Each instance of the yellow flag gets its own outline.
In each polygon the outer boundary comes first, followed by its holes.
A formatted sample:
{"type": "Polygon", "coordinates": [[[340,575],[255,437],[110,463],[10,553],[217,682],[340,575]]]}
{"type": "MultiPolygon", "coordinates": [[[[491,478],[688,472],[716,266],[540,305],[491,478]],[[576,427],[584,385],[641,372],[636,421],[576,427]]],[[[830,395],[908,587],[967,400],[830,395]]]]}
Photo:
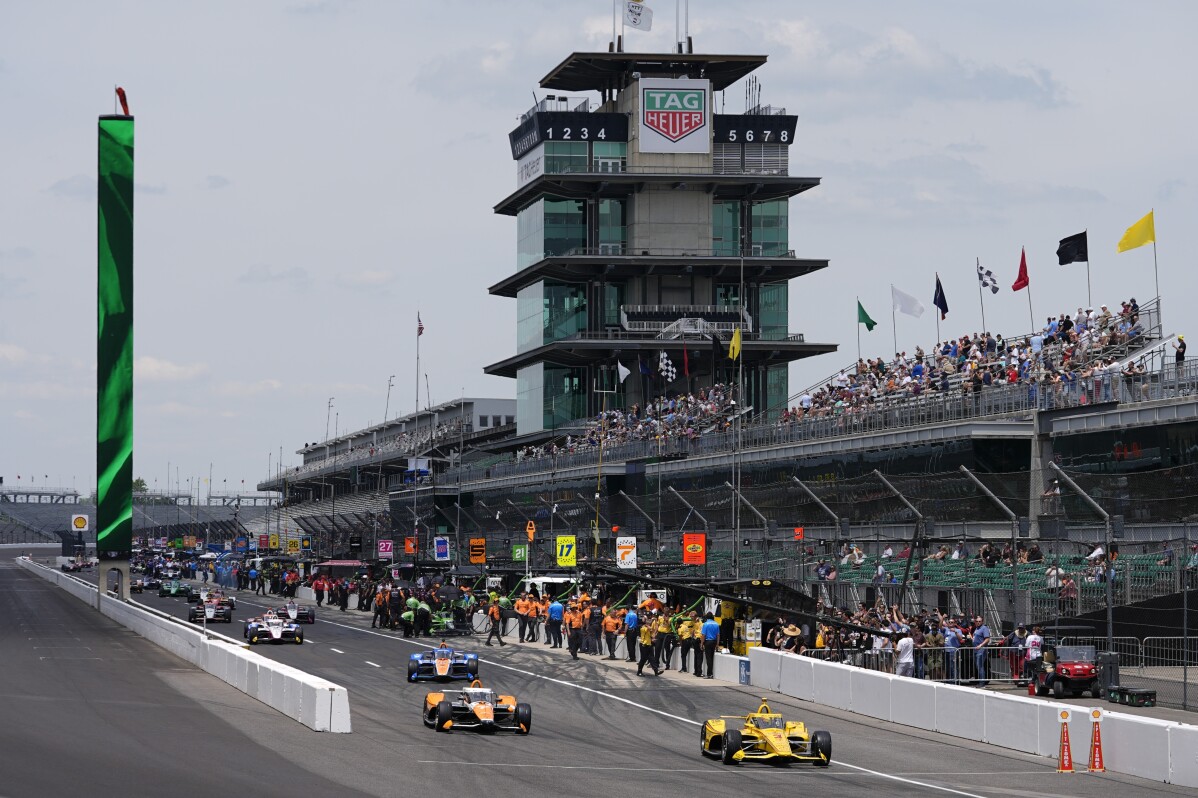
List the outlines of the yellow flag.
{"type": "Polygon", "coordinates": [[[1155,242],[1154,212],[1150,211],[1147,215],[1129,227],[1117,245],[1117,252],[1122,252],[1155,242]]]}
{"type": "Polygon", "coordinates": [[[734,360],[738,358],[741,352],[741,332],[739,327],[737,327],[732,337],[729,348],[728,355],[729,358],[734,360]]]}

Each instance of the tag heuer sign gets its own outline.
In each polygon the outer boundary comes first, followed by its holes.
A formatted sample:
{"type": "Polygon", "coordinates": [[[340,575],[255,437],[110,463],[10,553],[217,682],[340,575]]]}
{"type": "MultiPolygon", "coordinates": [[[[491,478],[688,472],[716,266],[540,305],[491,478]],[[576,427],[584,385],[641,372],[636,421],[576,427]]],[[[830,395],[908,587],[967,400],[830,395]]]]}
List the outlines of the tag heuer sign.
{"type": "Polygon", "coordinates": [[[641,111],[639,138],[639,151],[643,153],[710,153],[710,82],[706,80],[646,78],[640,81],[641,111]]]}

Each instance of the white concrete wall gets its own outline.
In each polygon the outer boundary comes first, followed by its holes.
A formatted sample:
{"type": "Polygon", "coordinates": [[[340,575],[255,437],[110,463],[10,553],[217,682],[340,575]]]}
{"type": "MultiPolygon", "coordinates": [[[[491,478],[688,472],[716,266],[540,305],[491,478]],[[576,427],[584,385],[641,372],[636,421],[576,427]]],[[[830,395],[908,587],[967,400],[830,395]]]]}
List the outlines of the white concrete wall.
{"type": "MultiPolygon", "coordinates": [[[[349,733],[352,729],[346,688],[245,650],[241,642],[210,632],[206,635],[201,630],[132,602],[126,603],[106,596],[100,599],[100,612],[152,642],[314,730],[349,733]]],[[[35,564],[23,558],[17,561],[21,567],[57,585],[94,608],[97,600],[97,588],[61,572],[35,564]]]]}
{"type": "MultiPolygon", "coordinates": [[[[755,647],[750,653],[752,685],[816,703],[888,721],[1056,759],[1059,752],[1060,725],[1056,713],[1067,705],[1072,711],[1069,727],[1075,770],[1086,770],[1092,728],[1087,708],[1044,700],[900,677],[755,647]]],[[[1109,711],[1099,706],[1103,711],[1102,730],[1105,767],[1109,771],[1190,787],[1198,787],[1198,725],[1183,724],[1109,711]]],[[[717,678],[736,682],[736,671],[718,671],[717,678]]]]}

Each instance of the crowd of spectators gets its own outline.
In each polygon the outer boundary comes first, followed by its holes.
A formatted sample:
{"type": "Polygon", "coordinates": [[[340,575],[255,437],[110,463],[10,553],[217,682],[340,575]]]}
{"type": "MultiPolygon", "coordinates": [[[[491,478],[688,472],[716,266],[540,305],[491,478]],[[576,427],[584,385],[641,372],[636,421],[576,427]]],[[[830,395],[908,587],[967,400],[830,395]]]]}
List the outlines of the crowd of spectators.
{"type": "Polygon", "coordinates": [[[718,432],[727,431],[732,424],[736,405],[736,386],[717,384],[699,392],[656,398],[645,405],[633,404],[626,410],[609,410],[588,422],[583,433],[577,436],[567,435],[563,441],[551,441],[541,446],[528,446],[516,452],[517,461],[536,458],[578,453],[598,448],[601,440],[605,447],[635,441],[697,440],[705,431],[718,432]]]}
{"type": "Polygon", "coordinates": [[[803,392],[794,406],[783,411],[779,424],[789,424],[808,419],[867,411],[880,403],[931,394],[978,393],[991,386],[1040,383],[1059,394],[1088,390],[1087,398],[1093,401],[1109,400],[1113,383],[1119,375],[1133,378],[1144,373],[1142,364],[1131,364],[1121,372],[1111,373],[1125,345],[1143,333],[1138,303],[1132,297],[1113,312],[1106,306],[1078,308],[1076,314],[1064,313],[1048,318],[1043,329],[1011,341],[985,331],[939,342],[928,352],[918,345],[913,353],[899,352],[892,358],[859,359],[855,365],[843,370],[824,386],[803,392]]]}

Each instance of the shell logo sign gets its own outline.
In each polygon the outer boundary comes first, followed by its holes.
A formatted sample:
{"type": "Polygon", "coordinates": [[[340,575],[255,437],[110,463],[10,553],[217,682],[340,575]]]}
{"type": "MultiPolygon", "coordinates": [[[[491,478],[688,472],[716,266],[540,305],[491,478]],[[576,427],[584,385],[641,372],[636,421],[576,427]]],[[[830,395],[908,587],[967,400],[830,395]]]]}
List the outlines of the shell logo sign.
{"type": "Polygon", "coordinates": [[[89,516],[82,514],[72,515],[71,522],[71,527],[73,531],[80,532],[84,532],[89,531],[89,516]]]}

